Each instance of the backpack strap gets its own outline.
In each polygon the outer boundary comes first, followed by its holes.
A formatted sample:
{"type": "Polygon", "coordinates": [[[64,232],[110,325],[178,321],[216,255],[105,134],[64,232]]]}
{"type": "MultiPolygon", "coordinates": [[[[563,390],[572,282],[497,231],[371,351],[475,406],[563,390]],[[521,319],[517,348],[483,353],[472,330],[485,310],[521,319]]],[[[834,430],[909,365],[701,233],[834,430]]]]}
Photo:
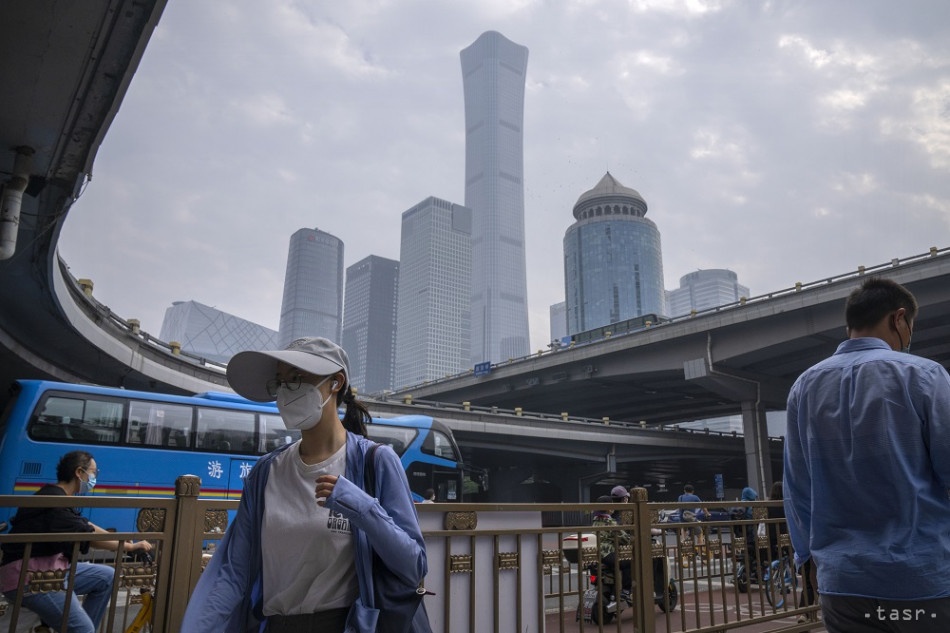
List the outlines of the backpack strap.
{"type": "Polygon", "coordinates": [[[376,497],[376,481],[375,470],[376,472],[375,459],[376,451],[379,447],[379,443],[373,443],[373,445],[364,455],[363,471],[364,475],[363,490],[372,497],[376,497]]]}

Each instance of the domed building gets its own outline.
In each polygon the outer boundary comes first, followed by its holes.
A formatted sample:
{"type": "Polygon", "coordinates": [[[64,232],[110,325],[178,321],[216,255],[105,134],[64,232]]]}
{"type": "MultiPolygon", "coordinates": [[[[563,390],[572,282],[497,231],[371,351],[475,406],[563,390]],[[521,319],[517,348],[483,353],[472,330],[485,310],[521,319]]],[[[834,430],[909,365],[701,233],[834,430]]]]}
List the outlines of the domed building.
{"type": "Polygon", "coordinates": [[[576,222],[566,231],[564,241],[566,304],[568,333],[573,334],[648,314],[665,315],[665,305],[660,234],[655,224],[646,217],[647,203],[637,191],[622,185],[608,171],[595,187],[580,196],[572,209],[576,222]]]}

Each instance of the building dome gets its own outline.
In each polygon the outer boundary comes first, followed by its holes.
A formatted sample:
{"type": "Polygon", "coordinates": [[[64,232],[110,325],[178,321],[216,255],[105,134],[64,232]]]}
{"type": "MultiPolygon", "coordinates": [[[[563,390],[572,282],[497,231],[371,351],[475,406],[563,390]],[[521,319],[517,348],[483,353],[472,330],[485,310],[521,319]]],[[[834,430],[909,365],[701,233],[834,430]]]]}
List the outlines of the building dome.
{"type": "Polygon", "coordinates": [[[579,197],[573,209],[575,221],[564,234],[565,291],[568,335],[647,315],[666,315],[660,234],[655,224],[645,216],[648,206],[638,192],[620,184],[608,171],[595,187],[579,197]]]}
{"type": "Polygon", "coordinates": [[[635,190],[621,184],[608,171],[595,187],[582,194],[574,205],[573,214],[576,219],[581,219],[585,211],[599,204],[627,205],[634,215],[642,217],[646,214],[647,204],[640,194],[635,190]]]}

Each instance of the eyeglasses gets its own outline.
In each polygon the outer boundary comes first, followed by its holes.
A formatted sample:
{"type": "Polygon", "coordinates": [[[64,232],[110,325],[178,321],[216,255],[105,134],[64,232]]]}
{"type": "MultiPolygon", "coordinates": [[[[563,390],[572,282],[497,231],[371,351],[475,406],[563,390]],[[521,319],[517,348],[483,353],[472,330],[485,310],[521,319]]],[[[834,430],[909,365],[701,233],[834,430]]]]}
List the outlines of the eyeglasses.
{"type": "Polygon", "coordinates": [[[303,381],[302,376],[298,373],[285,380],[280,379],[276,377],[267,381],[265,384],[265,388],[268,394],[272,398],[276,398],[279,388],[282,386],[286,387],[289,391],[295,391],[299,388],[303,381]]]}

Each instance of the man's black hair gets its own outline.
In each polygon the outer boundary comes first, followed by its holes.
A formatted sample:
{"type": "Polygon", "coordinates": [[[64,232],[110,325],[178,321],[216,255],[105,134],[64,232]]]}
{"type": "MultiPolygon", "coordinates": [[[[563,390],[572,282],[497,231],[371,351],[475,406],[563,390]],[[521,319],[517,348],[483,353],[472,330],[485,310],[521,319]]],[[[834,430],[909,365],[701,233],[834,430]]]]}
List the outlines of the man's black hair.
{"type": "Polygon", "coordinates": [[[919,307],[914,297],[906,288],[890,279],[872,277],[851,293],[847,299],[845,313],[846,324],[849,331],[856,330],[860,331],[875,327],[887,315],[903,307],[909,319],[915,319],[919,307]]]}

